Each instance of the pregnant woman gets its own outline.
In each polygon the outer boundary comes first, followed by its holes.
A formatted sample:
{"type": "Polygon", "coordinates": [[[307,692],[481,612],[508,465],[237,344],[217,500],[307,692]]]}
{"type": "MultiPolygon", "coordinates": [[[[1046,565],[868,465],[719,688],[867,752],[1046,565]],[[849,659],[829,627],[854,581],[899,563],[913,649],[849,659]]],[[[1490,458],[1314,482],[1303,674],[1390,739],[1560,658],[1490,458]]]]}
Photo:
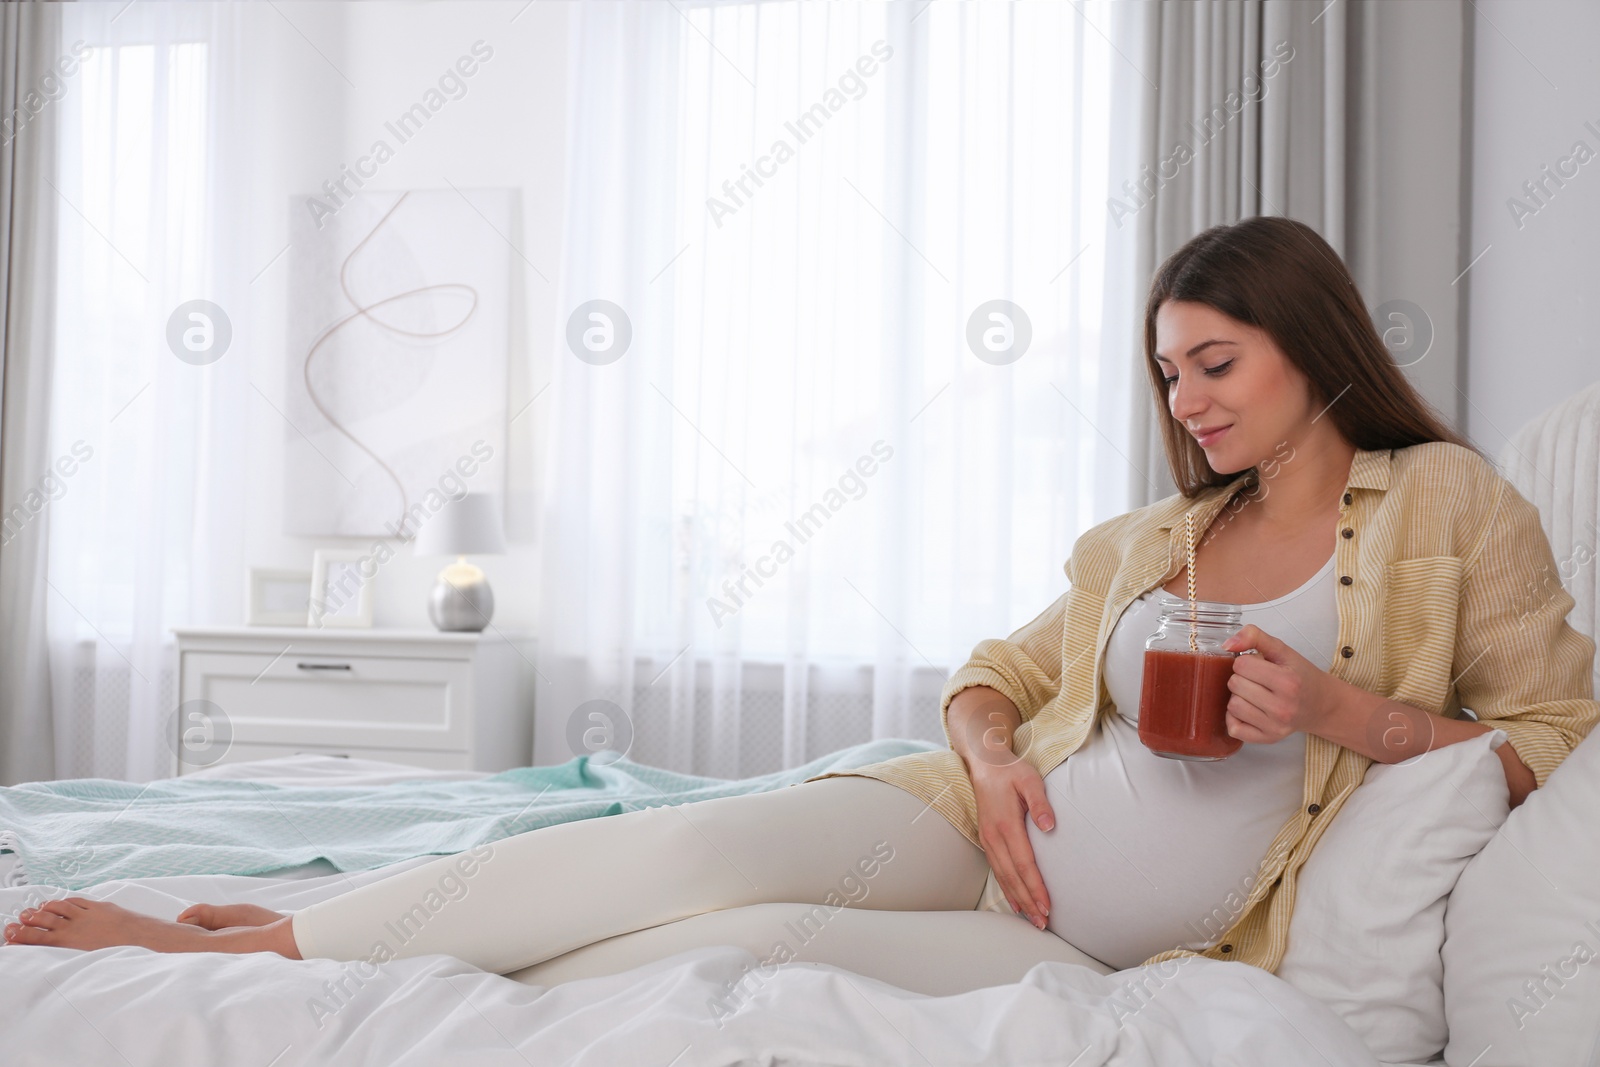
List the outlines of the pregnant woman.
{"type": "Polygon", "coordinates": [[[1535,508],[1427,408],[1381,344],[1347,269],[1314,230],[1285,218],[1254,218],[1202,232],[1160,267],[1147,301],[1144,354],[1177,494],[1087,530],[1064,566],[1071,588],[1010,638],[982,641],[942,691],[948,751],[916,754],[770,791],[548,827],[412,867],[286,916],[252,907],[196,905],[173,924],[79,897],[49,902],[4,928],[8,943],[89,948],[128,943],[166,951],[276,952],[288,957],[372,961],[437,952],[539,984],[618,971],[700,945],[740,944],[763,960],[750,983],[786,962],[834,964],[922,992],[946,993],[1017,980],[1039,960],[1076,962],[1103,972],[1187,955],[1241,961],[1275,972],[1286,949],[1296,874],[1371,762],[1396,762],[1500,727],[1510,740],[1499,749],[1513,806],[1539,786],[1600,718],[1590,681],[1595,645],[1565,622],[1574,601],[1562,588],[1535,508]],[[1258,652],[1234,660],[1226,727],[1244,746],[1220,763],[1187,762],[1157,757],[1138,741],[1142,649],[1162,602],[1187,594],[1185,530],[1193,524],[1197,599],[1243,604],[1246,624],[1228,647],[1258,652]]]}

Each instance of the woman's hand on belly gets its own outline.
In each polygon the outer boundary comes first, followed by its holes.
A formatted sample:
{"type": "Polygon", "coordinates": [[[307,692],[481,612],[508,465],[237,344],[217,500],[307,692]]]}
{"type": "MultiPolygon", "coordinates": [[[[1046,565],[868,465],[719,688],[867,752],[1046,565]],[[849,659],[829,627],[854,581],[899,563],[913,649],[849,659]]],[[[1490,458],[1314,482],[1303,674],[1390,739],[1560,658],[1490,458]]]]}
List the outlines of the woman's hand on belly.
{"type": "Polygon", "coordinates": [[[1337,680],[1281,640],[1250,623],[1226,640],[1222,648],[1239,653],[1250,648],[1260,654],[1236,656],[1228,686],[1233,694],[1228,701],[1226,718],[1228,733],[1246,743],[1273,744],[1296,732],[1317,733],[1336,702],[1335,684],[1337,680]]]}
{"type": "Polygon", "coordinates": [[[976,799],[980,843],[1009,903],[1039,929],[1045,929],[1051,904],[1027,832],[1026,819],[1031,815],[1039,829],[1049,831],[1056,823],[1041,775],[1031,763],[1019,758],[1004,764],[977,762],[970,773],[976,799]]]}

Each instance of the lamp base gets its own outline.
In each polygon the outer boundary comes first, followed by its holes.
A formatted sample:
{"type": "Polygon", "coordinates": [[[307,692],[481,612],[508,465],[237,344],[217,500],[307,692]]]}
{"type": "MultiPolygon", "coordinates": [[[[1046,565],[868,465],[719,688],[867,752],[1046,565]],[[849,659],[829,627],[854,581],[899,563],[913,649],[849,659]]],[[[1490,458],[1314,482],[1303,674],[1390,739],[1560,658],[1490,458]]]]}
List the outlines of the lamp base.
{"type": "Polygon", "coordinates": [[[491,588],[482,570],[473,564],[459,560],[443,568],[431,592],[428,607],[429,617],[437,629],[444,632],[480,632],[488,626],[493,616],[494,600],[491,588]]]}

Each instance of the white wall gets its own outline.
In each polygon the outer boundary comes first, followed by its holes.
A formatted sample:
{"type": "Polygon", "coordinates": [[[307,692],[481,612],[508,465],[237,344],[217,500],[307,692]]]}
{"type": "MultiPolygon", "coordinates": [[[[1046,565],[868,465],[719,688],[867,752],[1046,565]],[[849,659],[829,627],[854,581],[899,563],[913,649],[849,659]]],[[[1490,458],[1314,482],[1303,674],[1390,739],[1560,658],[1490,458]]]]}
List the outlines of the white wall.
{"type": "MultiPolygon", "coordinates": [[[[462,187],[520,187],[523,227],[512,238],[521,253],[550,283],[520,262],[524,306],[514,308],[507,412],[516,414],[549,378],[550,338],[554,338],[564,173],[567,5],[487,3],[384,3],[280,3],[287,22],[263,4],[249,24],[263,46],[251,51],[252,106],[260,133],[251,199],[257,206],[248,247],[238,250],[239,269],[256,273],[287,243],[291,194],[309,194],[370,148],[385,122],[406,109],[480,39],[495,51],[467,82],[467,95],[448,104],[386,164],[364,190],[462,187]]],[[[507,501],[510,550],[506,556],[479,559],[496,592],[496,627],[530,629],[536,618],[537,557],[533,537],[532,496],[541,459],[533,450],[549,400],[540,400],[514,421],[507,449],[512,495],[507,501]]],[[[263,401],[251,406],[251,500],[246,549],[247,565],[308,568],[318,546],[367,548],[372,541],[289,537],[283,531],[285,421],[263,401]]],[[[275,402],[283,395],[289,255],[282,256],[250,286],[251,306],[236,327],[248,345],[252,383],[275,402]]],[[[376,583],[375,626],[427,628],[426,599],[443,559],[416,559],[401,545],[397,557],[381,569],[376,583]]]]}
{"type": "Polygon", "coordinates": [[[1471,235],[1474,256],[1488,249],[1462,282],[1470,285],[1466,429],[1478,446],[1499,455],[1511,436],[1536,414],[1600,378],[1600,333],[1595,326],[1600,301],[1600,270],[1596,266],[1596,240],[1600,235],[1600,65],[1594,53],[1600,38],[1600,5],[1589,0],[1476,0],[1471,235]],[[1593,157],[1560,187],[1548,179],[1542,207],[1521,188],[1573,153],[1579,141],[1593,157]],[[1514,197],[1538,211],[1517,220],[1508,204],[1514,197]]]}

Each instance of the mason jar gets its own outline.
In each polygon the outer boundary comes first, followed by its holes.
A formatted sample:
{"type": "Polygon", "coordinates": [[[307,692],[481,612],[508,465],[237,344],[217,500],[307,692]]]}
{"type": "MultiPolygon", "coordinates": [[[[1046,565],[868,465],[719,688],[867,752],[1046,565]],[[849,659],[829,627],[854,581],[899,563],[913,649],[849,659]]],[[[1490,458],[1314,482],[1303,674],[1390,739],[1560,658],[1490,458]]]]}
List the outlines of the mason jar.
{"type": "Polygon", "coordinates": [[[1221,645],[1242,626],[1242,605],[1179,599],[1162,603],[1158,629],[1146,640],[1140,701],[1138,730],[1140,741],[1156,755],[1179,760],[1215,761],[1227,758],[1241,747],[1243,742],[1227,733],[1226,710],[1231,694],[1228,684],[1236,654],[1221,645]]]}

